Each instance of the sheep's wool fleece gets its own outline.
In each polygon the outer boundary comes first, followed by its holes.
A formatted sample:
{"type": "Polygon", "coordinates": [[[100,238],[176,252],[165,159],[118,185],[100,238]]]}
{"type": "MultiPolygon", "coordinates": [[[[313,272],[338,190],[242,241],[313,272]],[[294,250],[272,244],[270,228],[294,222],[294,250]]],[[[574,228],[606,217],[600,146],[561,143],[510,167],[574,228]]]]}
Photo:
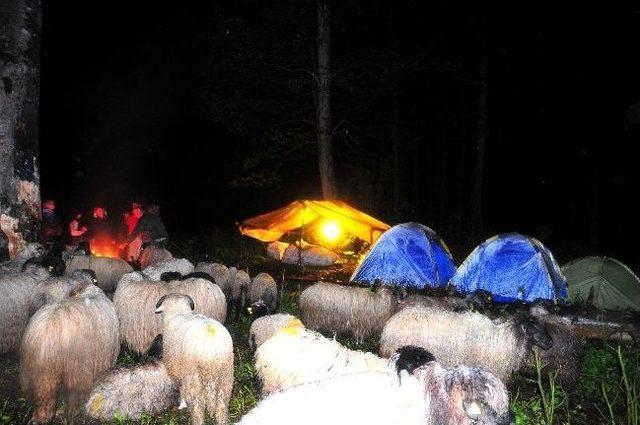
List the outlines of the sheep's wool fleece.
{"type": "Polygon", "coordinates": [[[458,313],[438,308],[410,307],[397,313],[385,324],[380,341],[380,356],[390,357],[395,351],[404,346],[411,345],[424,348],[429,352],[445,367],[451,367],[461,364],[484,367],[503,380],[507,379],[512,372],[519,369],[526,353],[526,342],[518,339],[514,333],[514,323],[510,321],[495,323],[489,318],[481,314],[472,312],[458,313]]]}
{"type": "Polygon", "coordinates": [[[332,283],[319,282],[303,290],[299,298],[302,322],[310,329],[332,331],[351,334],[360,340],[376,332],[381,331],[384,325],[396,310],[397,302],[391,290],[385,287],[373,292],[366,288],[344,286],[332,283]]]}
{"type": "Polygon", "coordinates": [[[228,412],[228,404],[232,393],[234,377],[234,358],[232,338],[222,324],[205,316],[182,313],[177,315],[166,321],[163,333],[163,360],[171,377],[179,382],[181,399],[185,401],[190,412],[192,424],[197,425],[204,423],[204,414],[205,410],[221,424],[226,424],[228,412]]]}
{"type": "Polygon", "coordinates": [[[178,404],[179,398],[178,386],[169,376],[163,363],[158,362],[139,365],[132,368],[116,368],[100,379],[92,391],[85,406],[85,410],[89,416],[106,421],[112,420],[117,412],[131,419],[139,420],[143,413],[154,414],[161,413],[178,404]]]}
{"type": "Polygon", "coordinates": [[[252,348],[255,349],[262,345],[267,340],[273,336],[279,331],[284,328],[297,326],[304,327],[301,321],[297,318],[289,314],[281,313],[260,317],[251,324],[250,331],[249,343],[252,348]]]}
{"type": "Polygon", "coordinates": [[[368,352],[357,351],[348,349],[337,342],[324,337],[317,333],[298,326],[293,326],[282,329],[274,336],[266,341],[257,349],[255,365],[256,372],[262,382],[262,396],[288,388],[298,384],[320,380],[347,373],[373,371],[383,371],[387,370],[388,361],[368,352]]]}
{"type": "Polygon", "coordinates": [[[65,275],[69,275],[76,270],[85,269],[90,269],[95,272],[97,281],[97,286],[106,291],[112,291],[116,287],[122,276],[133,271],[133,269],[128,263],[123,260],[118,258],[98,257],[90,255],[77,255],[72,257],[66,262],[65,275]]]}
{"type": "Polygon", "coordinates": [[[215,319],[222,322],[226,320],[226,299],[220,288],[206,279],[192,278],[181,281],[161,282],[157,281],[137,280],[139,276],[135,274],[129,274],[127,280],[121,281],[114,295],[114,302],[120,323],[121,338],[130,348],[142,354],[148,350],[156,336],[162,333],[163,325],[162,317],[155,313],[156,304],[161,297],[172,292],[180,293],[191,297],[195,305],[195,312],[215,319]]]}
{"type": "Polygon", "coordinates": [[[194,271],[209,273],[214,279],[215,283],[219,286],[224,290],[226,290],[230,278],[229,274],[230,272],[228,267],[222,264],[217,263],[199,262],[196,267],[194,271]]]}
{"type": "Polygon", "coordinates": [[[156,281],[160,280],[162,273],[167,272],[178,272],[184,275],[188,274],[194,271],[194,266],[189,260],[182,258],[172,258],[172,259],[152,265],[144,269],[142,273],[150,279],[156,281]]]}
{"type": "Polygon", "coordinates": [[[154,246],[148,246],[142,250],[138,259],[141,268],[144,269],[148,267],[162,262],[167,261],[173,258],[171,252],[163,248],[154,246]]]}
{"type": "Polygon", "coordinates": [[[401,385],[395,373],[381,372],[367,372],[344,375],[323,381],[300,385],[285,391],[273,394],[261,402],[238,423],[245,425],[353,424],[382,425],[426,425],[425,413],[428,407],[418,380],[408,375],[404,375],[401,385]]]}
{"type": "Polygon", "coordinates": [[[57,389],[63,386],[70,400],[68,408],[74,409],[79,396],[84,395],[90,390],[94,381],[100,374],[114,365],[117,359],[120,348],[117,316],[112,303],[99,288],[93,285],[87,285],[79,294],[57,303],[47,305],[39,309],[31,319],[23,337],[21,351],[20,370],[21,386],[24,392],[34,398],[36,406],[34,418],[40,421],[48,421],[55,414],[49,409],[56,404],[57,389]]]}
{"type": "Polygon", "coordinates": [[[43,268],[36,268],[28,272],[6,274],[0,278],[0,353],[12,351],[19,347],[23,332],[27,325],[33,296],[39,284],[50,276],[43,268]]]}

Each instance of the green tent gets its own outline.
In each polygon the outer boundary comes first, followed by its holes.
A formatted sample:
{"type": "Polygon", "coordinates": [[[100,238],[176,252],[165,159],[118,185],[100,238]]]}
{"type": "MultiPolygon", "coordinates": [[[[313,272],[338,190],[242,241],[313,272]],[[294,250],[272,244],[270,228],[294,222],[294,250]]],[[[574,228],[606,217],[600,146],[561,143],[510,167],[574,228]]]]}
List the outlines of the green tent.
{"type": "Polygon", "coordinates": [[[562,271],[567,280],[568,286],[568,299],[573,302],[585,302],[589,301],[598,308],[610,310],[627,310],[640,311],[640,279],[626,266],[617,260],[606,257],[591,256],[578,259],[568,263],[562,267],[562,271]]]}

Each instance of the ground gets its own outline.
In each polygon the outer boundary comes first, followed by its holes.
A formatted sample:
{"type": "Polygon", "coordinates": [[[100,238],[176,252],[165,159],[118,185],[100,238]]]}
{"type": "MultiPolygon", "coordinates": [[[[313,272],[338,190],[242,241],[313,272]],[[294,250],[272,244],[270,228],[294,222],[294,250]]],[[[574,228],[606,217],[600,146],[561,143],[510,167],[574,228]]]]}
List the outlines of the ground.
{"type": "MultiPolygon", "coordinates": [[[[640,346],[636,344],[622,346],[618,354],[618,346],[596,342],[589,342],[586,347],[580,382],[573,393],[567,395],[556,385],[555,390],[543,372],[539,378],[516,375],[509,386],[512,410],[516,424],[546,425],[555,424],[640,424],[640,346]]],[[[179,245],[171,248],[175,255],[196,259],[196,251],[208,253],[209,258],[235,265],[234,259],[241,258],[253,275],[260,271],[270,271],[279,282],[284,282],[279,309],[297,315],[296,296],[310,281],[293,279],[294,275],[310,275],[312,270],[283,269],[263,257],[259,247],[245,242],[240,255],[239,239],[223,234],[212,235],[210,245],[178,238],[179,245]],[[228,243],[220,244],[225,239],[228,243]]],[[[235,385],[229,409],[231,422],[236,422],[258,401],[254,385],[253,354],[248,347],[247,339],[250,322],[248,318],[242,317],[238,322],[227,325],[234,339],[235,357],[235,385]]],[[[15,355],[0,356],[0,424],[26,424],[32,413],[32,405],[21,397],[18,384],[18,361],[15,355]]],[[[150,416],[137,423],[123,418],[114,418],[112,424],[185,424],[189,422],[185,412],[175,409],[155,418],[150,416]]],[[[373,351],[377,351],[378,337],[372,337],[358,347],[350,338],[338,337],[340,341],[351,348],[373,351]]],[[[138,357],[123,349],[118,360],[119,365],[128,366],[139,362],[138,357]]],[[[98,423],[78,417],[73,423],[82,425],[98,423]]],[[[61,409],[53,424],[66,424],[61,409]]]]}

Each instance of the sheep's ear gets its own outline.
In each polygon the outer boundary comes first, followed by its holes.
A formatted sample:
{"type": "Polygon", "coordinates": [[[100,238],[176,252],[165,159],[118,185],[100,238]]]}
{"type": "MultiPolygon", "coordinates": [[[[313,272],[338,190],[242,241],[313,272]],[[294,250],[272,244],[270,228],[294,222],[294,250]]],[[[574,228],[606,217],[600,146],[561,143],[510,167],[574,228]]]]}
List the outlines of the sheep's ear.
{"type": "Polygon", "coordinates": [[[161,297],[156,304],[156,308],[155,313],[160,313],[165,310],[163,306],[162,308],[162,304],[167,296],[168,295],[165,295],[161,297]]]}
{"type": "Polygon", "coordinates": [[[190,296],[186,296],[188,299],[190,307],[192,311],[195,309],[195,304],[193,300],[190,296]]]}

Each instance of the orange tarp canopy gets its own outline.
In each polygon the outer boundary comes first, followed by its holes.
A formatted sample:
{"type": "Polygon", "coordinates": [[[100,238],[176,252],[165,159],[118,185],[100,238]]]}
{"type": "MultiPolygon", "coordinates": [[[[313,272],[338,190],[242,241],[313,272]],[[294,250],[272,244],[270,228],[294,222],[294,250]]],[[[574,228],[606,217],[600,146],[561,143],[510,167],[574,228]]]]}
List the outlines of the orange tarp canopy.
{"type": "Polygon", "coordinates": [[[279,240],[284,234],[312,223],[319,219],[324,219],[334,221],[347,232],[369,243],[373,243],[384,231],[388,230],[390,226],[356,209],[341,201],[326,201],[298,200],[280,209],[242,221],[239,226],[241,233],[264,242],[271,242],[279,240]]]}

